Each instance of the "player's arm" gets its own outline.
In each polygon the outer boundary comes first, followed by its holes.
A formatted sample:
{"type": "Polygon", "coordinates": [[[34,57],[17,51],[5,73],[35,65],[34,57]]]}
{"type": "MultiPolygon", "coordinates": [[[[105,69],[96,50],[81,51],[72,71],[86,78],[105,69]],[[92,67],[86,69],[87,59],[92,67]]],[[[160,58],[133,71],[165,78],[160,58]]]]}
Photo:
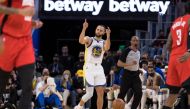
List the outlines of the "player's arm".
{"type": "Polygon", "coordinates": [[[79,37],[79,42],[80,44],[84,44],[88,45],[90,41],[90,38],[87,36],[85,36],[86,29],[88,28],[88,23],[86,19],[85,20],[84,24],[83,22],[83,27],[81,33],[79,37]]]}
{"type": "Polygon", "coordinates": [[[167,50],[170,52],[171,52],[172,46],[172,38],[171,33],[169,33],[166,45],[167,50]]]}
{"type": "Polygon", "coordinates": [[[106,51],[108,51],[109,50],[111,45],[110,36],[111,31],[109,27],[106,29],[106,33],[107,39],[105,40],[104,49],[106,51]]]}
{"type": "Polygon", "coordinates": [[[25,16],[33,16],[35,12],[34,7],[27,7],[19,9],[17,8],[9,7],[2,5],[0,5],[0,13],[8,14],[9,15],[13,14],[17,14],[25,16]]]}

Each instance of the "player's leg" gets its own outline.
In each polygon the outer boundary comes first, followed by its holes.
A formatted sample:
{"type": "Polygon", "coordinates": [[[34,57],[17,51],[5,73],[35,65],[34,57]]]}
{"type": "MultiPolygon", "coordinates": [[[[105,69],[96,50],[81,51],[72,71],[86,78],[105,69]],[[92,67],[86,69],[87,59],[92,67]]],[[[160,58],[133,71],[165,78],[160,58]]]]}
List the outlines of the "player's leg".
{"type": "Polygon", "coordinates": [[[167,99],[163,107],[163,109],[172,109],[173,106],[176,101],[177,97],[178,97],[178,93],[180,89],[180,87],[170,86],[168,86],[168,87],[170,91],[169,97],[167,99]]]}
{"type": "Polygon", "coordinates": [[[20,50],[17,56],[15,61],[15,65],[18,71],[18,74],[20,78],[20,82],[22,90],[22,95],[20,99],[19,109],[29,109],[31,108],[32,92],[32,84],[34,73],[34,61],[35,63],[34,51],[32,43],[32,38],[31,36],[27,36],[29,37],[22,38],[17,41],[17,45],[20,46],[20,50]]]}
{"type": "Polygon", "coordinates": [[[95,87],[97,94],[97,109],[102,109],[103,107],[104,93],[105,88],[106,84],[106,80],[103,68],[101,65],[97,65],[96,68],[97,70],[92,73],[96,74],[94,82],[95,83],[95,87]]]}
{"type": "Polygon", "coordinates": [[[176,57],[170,57],[168,69],[166,81],[166,85],[167,84],[170,91],[169,93],[169,97],[167,99],[164,104],[163,109],[170,109],[174,106],[173,105],[175,102],[178,96],[178,93],[180,89],[181,83],[180,85],[180,80],[177,69],[178,68],[180,67],[178,63],[177,65],[178,61],[177,63],[176,60],[177,62],[176,57]]]}
{"type": "Polygon", "coordinates": [[[97,109],[102,109],[103,107],[103,102],[104,98],[103,100],[104,94],[104,86],[98,86],[96,87],[95,87],[97,94],[97,109]]]}
{"type": "Polygon", "coordinates": [[[190,76],[186,81],[182,83],[182,87],[186,89],[184,90],[187,91],[188,97],[188,109],[190,109],[190,76]]]}
{"type": "Polygon", "coordinates": [[[32,92],[32,84],[34,69],[34,64],[29,64],[31,65],[27,65],[17,68],[19,77],[20,77],[20,82],[22,91],[22,95],[20,99],[19,105],[19,109],[29,109],[31,108],[32,92]]]}
{"type": "Polygon", "coordinates": [[[87,85],[86,90],[86,94],[82,96],[82,98],[77,106],[76,105],[74,109],[83,109],[84,104],[93,96],[94,91],[94,87],[88,87],[87,85]]]}
{"type": "Polygon", "coordinates": [[[82,109],[85,103],[93,96],[94,90],[94,76],[92,72],[93,70],[93,66],[89,65],[85,65],[83,69],[84,71],[85,82],[86,88],[86,94],[82,96],[82,98],[77,106],[76,105],[74,109],[82,109]]]}

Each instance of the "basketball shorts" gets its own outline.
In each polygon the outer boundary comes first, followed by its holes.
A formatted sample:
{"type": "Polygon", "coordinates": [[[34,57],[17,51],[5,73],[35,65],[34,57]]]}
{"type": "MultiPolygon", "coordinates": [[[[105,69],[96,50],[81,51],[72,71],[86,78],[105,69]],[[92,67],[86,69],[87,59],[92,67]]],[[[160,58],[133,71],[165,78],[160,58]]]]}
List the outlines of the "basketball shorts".
{"type": "Polygon", "coordinates": [[[186,61],[182,63],[180,63],[178,59],[179,59],[179,56],[172,56],[174,57],[170,57],[168,69],[166,83],[168,84],[166,85],[178,87],[184,87],[181,85],[183,85],[185,81],[187,81],[190,77],[190,59],[189,59],[186,61]]]}
{"type": "Polygon", "coordinates": [[[104,72],[104,70],[101,64],[87,63],[89,64],[85,64],[83,69],[84,71],[84,75],[86,83],[89,87],[101,86],[105,86],[106,84],[106,80],[104,72]]]}
{"type": "Polygon", "coordinates": [[[34,53],[32,42],[32,37],[30,36],[23,37],[21,38],[17,38],[4,34],[3,33],[4,49],[2,53],[0,53],[0,69],[7,72],[10,72],[14,69],[12,68],[17,68],[25,65],[32,64],[35,62],[35,58],[34,53]]]}

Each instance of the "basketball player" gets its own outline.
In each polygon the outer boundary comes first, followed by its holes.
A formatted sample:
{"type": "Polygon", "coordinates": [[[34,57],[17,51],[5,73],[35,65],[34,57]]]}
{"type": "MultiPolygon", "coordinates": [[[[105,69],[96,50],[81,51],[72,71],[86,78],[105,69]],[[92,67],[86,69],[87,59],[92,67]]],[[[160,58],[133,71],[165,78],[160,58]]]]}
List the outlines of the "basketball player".
{"type": "Polygon", "coordinates": [[[163,109],[171,109],[179,93],[180,88],[184,88],[187,90],[188,94],[188,109],[190,109],[190,2],[188,2],[187,4],[186,2],[185,9],[186,15],[180,17],[175,20],[171,28],[167,43],[167,47],[170,52],[170,57],[167,75],[166,85],[167,83],[169,90],[170,88],[170,94],[168,99],[167,100],[163,109]]]}
{"type": "Polygon", "coordinates": [[[88,84],[86,87],[86,93],[82,98],[79,104],[74,108],[77,109],[82,109],[84,105],[84,103],[90,99],[93,95],[94,87],[95,87],[97,94],[97,109],[102,109],[103,105],[104,85],[105,87],[106,81],[106,80],[103,67],[101,65],[104,53],[104,52],[109,50],[110,48],[110,35],[111,31],[108,26],[107,30],[106,27],[102,25],[98,25],[96,28],[95,33],[95,37],[91,37],[85,36],[86,29],[88,28],[88,24],[86,18],[85,21],[83,24],[83,28],[79,38],[79,43],[85,45],[85,62],[83,70],[84,70],[85,76],[86,84],[88,84]],[[104,39],[103,41],[102,36],[106,34],[107,38],[105,41],[104,39]]]}
{"type": "Polygon", "coordinates": [[[131,39],[131,46],[127,48],[123,51],[121,56],[118,61],[117,65],[124,68],[124,72],[121,79],[120,90],[120,94],[119,92],[118,98],[122,99],[124,102],[124,98],[129,90],[131,87],[134,92],[134,99],[132,104],[131,109],[137,109],[138,106],[141,100],[142,94],[142,86],[141,81],[139,75],[140,74],[139,70],[140,52],[138,49],[139,39],[137,36],[133,36],[131,39]]]}
{"type": "Polygon", "coordinates": [[[0,89],[0,94],[4,93],[5,86],[12,70],[15,68],[17,69],[20,79],[22,91],[22,95],[20,99],[19,107],[17,108],[22,109],[31,109],[32,87],[32,83],[34,68],[34,53],[32,43],[32,38],[31,34],[32,26],[32,17],[34,14],[34,0],[2,0],[0,3],[0,24],[2,32],[0,36],[0,51],[1,49],[0,58],[0,84],[1,82],[0,89]],[[5,22],[3,27],[2,23],[5,15],[8,15],[8,19],[5,22]],[[7,6],[8,3],[11,3],[11,6],[7,6]]]}

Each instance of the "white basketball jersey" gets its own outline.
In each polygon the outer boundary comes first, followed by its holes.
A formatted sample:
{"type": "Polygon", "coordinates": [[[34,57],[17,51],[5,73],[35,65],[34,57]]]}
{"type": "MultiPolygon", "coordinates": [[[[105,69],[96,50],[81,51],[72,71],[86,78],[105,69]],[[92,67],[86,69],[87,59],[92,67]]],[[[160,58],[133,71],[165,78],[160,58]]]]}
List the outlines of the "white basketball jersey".
{"type": "Polygon", "coordinates": [[[105,52],[103,49],[104,45],[104,40],[98,40],[93,37],[92,38],[91,37],[92,41],[90,45],[89,46],[85,46],[85,63],[94,63],[101,64],[102,62],[103,57],[105,52]]]}

